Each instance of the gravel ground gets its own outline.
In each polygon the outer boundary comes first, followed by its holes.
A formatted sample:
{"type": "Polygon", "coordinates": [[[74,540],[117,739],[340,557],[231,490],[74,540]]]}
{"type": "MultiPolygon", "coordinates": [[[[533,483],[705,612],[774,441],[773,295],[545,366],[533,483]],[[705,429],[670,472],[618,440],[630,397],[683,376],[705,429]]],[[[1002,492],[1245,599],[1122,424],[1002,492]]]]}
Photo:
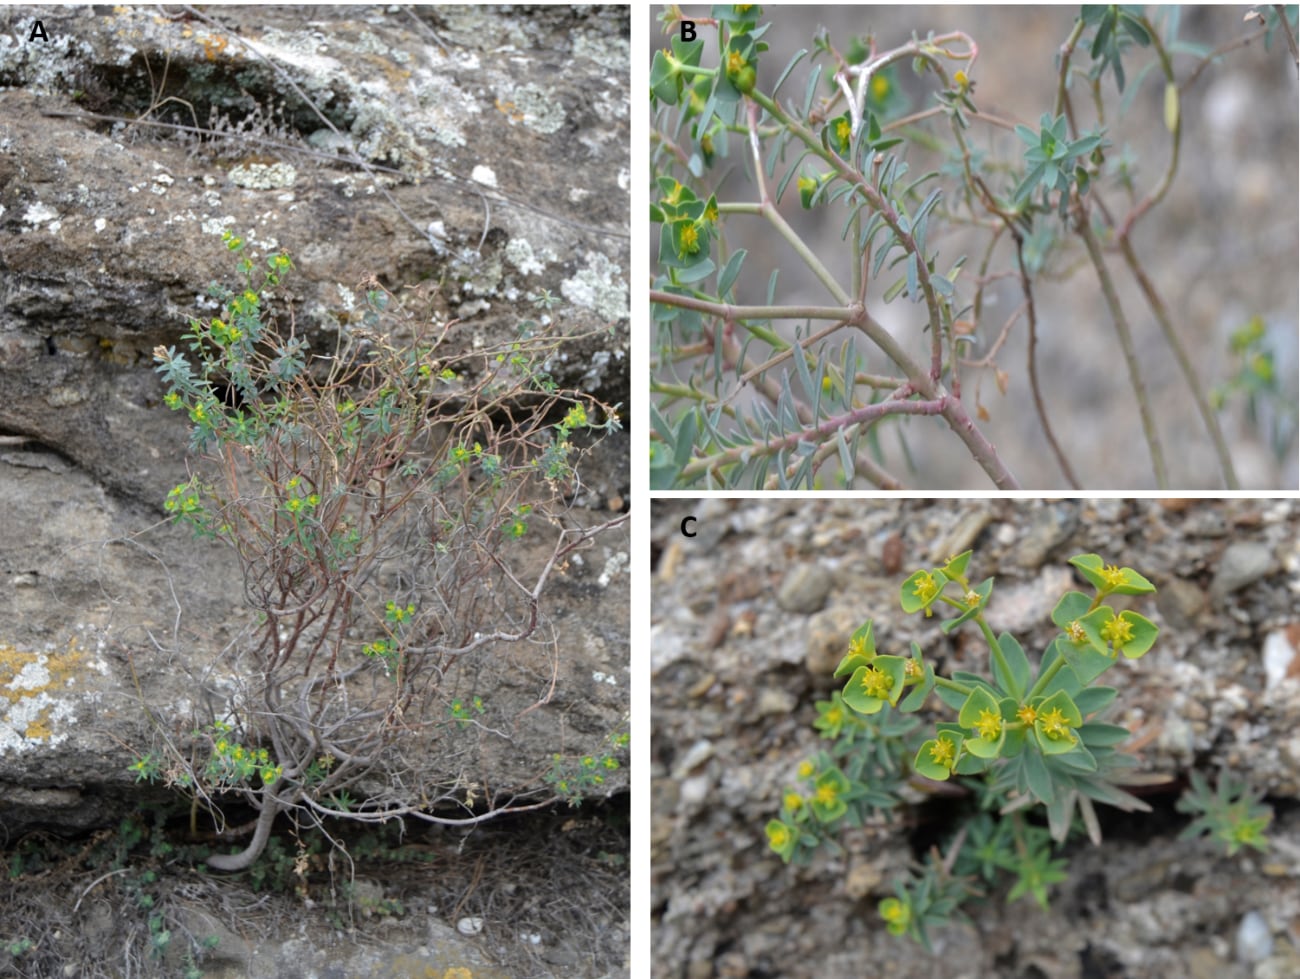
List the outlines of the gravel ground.
{"type": "Polygon", "coordinates": [[[1300,975],[1300,675],[1295,604],[1300,587],[1300,505],[1293,501],[707,501],[658,501],[654,508],[652,849],[655,976],[810,977],[905,976],[1081,979],[1185,976],[1265,978],[1300,975]],[[1139,770],[1183,780],[1190,771],[1234,773],[1267,792],[1276,814],[1269,853],[1228,856],[1208,841],[1176,839],[1189,818],[1173,810],[1177,791],[1148,797],[1153,814],[1122,816],[1103,810],[1104,845],[1071,844],[1069,879],[1052,889],[1048,914],[1026,899],[1007,905],[998,892],[971,910],[971,923],[938,930],[934,957],[886,933],[875,907],[914,854],[915,839],[883,826],[845,834],[839,855],[822,850],[808,867],[786,867],[767,848],[763,832],[800,760],[818,750],[813,704],[839,685],[830,677],[853,629],[872,616],[881,652],[899,652],[913,639],[931,656],[959,669],[978,646],[942,636],[936,621],[900,612],[897,586],[911,571],[973,546],[971,573],[998,578],[989,614],[994,631],[1013,631],[1033,658],[1051,639],[1050,608],[1073,581],[1067,558],[1089,551],[1142,571],[1160,590],[1140,607],[1161,629],[1158,645],[1140,661],[1122,662],[1106,680],[1121,691],[1108,719],[1137,731],[1139,770]],[[1238,948],[1238,934],[1251,911],[1262,917],[1261,936],[1238,948]],[[697,517],[692,540],[678,529],[687,514],[697,517]]]}

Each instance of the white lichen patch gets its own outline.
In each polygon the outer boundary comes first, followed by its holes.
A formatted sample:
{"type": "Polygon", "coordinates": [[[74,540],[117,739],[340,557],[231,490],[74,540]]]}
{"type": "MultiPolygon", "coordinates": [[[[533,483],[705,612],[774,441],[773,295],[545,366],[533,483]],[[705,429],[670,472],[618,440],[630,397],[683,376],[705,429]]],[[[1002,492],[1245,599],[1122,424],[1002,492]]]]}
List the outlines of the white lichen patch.
{"type": "Polygon", "coordinates": [[[0,645],[0,754],[32,750],[39,745],[56,745],[69,738],[68,729],[75,720],[76,703],[64,694],[75,684],[78,669],[83,669],[83,655],[74,637],[64,651],[21,651],[11,645],[0,645]]]}
{"type": "Polygon", "coordinates": [[[620,276],[621,268],[601,253],[587,253],[587,267],[561,283],[560,292],[571,304],[594,310],[602,319],[611,321],[625,318],[629,315],[628,296],[628,285],[620,276]]]}
{"type": "Polygon", "coordinates": [[[574,38],[572,52],[574,59],[583,58],[588,59],[620,76],[626,73],[630,62],[630,41],[626,38],[597,32],[587,31],[578,33],[574,38]]]}
{"type": "Polygon", "coordinates": [[[308,144],[321,152],[350,154],[352,150],[351,141],[348,137],[329,128],[321,128],[308,135],[307,140],[308,144]]]}
{"type": "Polygon", "coordinates": [[[430,223],[426,229],[426,235],[435,253],[440,256],[445,254],[447,250],[447,233],[444,221],[437,220],[430,223]]]}
{"type": "Polygon", "coordinates": [[[270,189],[291,187],[296,180],[296,169],[291,165],[283,162],[270,165],[252,163],[233,167],[229,172],[231,182],[246,189],[270,189]]]}
{"type": "Polygon", "coordinates": [[[227,228],[234,225],[236,219],[232,216],[228,215],[221,217],[205,218],[201,224],[201,229],[204,234],[213,235],[219,235],[227,228]]]}
{"type": "Polygon", "coordinates": [[[626,552],[620,551],[609,556],[601,573],[598,578],[598,583],[602,588],[607,587],[615,577],[622,573],[629,563],[629,557],[626,552]]]}
{"type": "Polygon", "coordinates": [[[515,238],[508,243],[505,249],[505,258],[524,275],[539,274],[545,270],[546,262],[538,258],[527,240],[520,238],[515,238]]]}
{"type": "Polygon", "coordinates": [[[584,390],[594,390],[600,386],[611,357],[610,351],[603,350],[595,352],[592,356],[591,365],[583,375],[581,383],[584,390]]]}
{"type": "Polygon", "coordinates": [[[307,74],[308,87],[319,87],[319,80],[338,76],[345,73],[344,65],[336,59],[323,53],[330,47],[325,36],[321,31],[283,31],[277,28],[269,28],[256,40],[245,37],[240,39],[249,47],[281,62],[287,63],[307,74]]]}
{"type": "Polygon", "coordinates": [[[80,403],[86,400],[87,394],[81,387],[62,385],[50,387],[45,395],[45,402],[53,407],[63,407],[80,403]]]}
{"type": "Polygon", "coordinates": [[[563,105],[545,90],[532,83],[530,83],[500,94],[500,104],[508,108],[508,113],[511,119],[520,121],[528,128],[545,135],[550,135],[560,130],[564,124],[566,115],[563,105]]]}
{"type": "Polygon", "coordinates": [[[498,186],[496,176],[493,170],[489,167],[482,165],[476,165],[471,172],[471,178],[476,182],[488,187],[495,188],[498,186]]]}
{"type": "Polygon", "coordinates": [[[23,216],[23,221],[34,226],[44,223],[58,220],[60,215],[56,209],[41,202],[36,202],[28,206],[23,216]]]}

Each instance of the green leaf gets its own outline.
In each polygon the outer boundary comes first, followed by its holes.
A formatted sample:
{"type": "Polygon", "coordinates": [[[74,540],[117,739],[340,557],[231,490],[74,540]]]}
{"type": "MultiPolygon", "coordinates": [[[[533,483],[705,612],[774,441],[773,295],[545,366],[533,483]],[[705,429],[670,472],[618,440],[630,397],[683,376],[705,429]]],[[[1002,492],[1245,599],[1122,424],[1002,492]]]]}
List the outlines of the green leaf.
{"type": "Polygon", "coordinates": [[[677,104],[681,81],[679,73],[675,70],[662,50],[657,50],[654,55],[650,77],[650,84],[652,96],[669,105],[677,104]]]}
{"type": "Polygon", "coordinates": [[[844,797],[850,793],[852,788],[846,776],[837,768],[831,768],[817,775],[815,782],[816,790],[811,797],[809,804],[816,818],[823,823],[836,821],[847,813],[847,803],[844,797]]]}
{"type": "Polygon", "coordinates": [[[1117,692],[1116,688],[1104,686],[1089,686],[1085,689],[1080,691],[1073,696],[1075,703],[1083,717],[1088,717],[1104,709],[1115,699],[1117,692]]]}
{"type": "MultiPolygon", "coordinates": [[[[801,206],[805,209],[810,209],[824,188],[828,185],[829,181],[823,181],[814,174],[806,173],[801,174],[797,186],[800,192],[801,206]]],[[[789,181],[801,172],[800,164],[811,151],[803,150],[793,165],[789,167],[778,183],[775,199],[778,203],[782,200],[789,181]]]]}
{"type": "Polygon", "coordinates": [[[1062,768],[1074,773],[1089,774],[1097,771],[1098,766],[1095,758],[1081,742],[1070,751],[1050,756],[1050,767],[1062,768]]]}
{"type": "Polygon", "coordinates": [[[1038,186],[1047,171],[1047,166],[1046,162],[1040,162],[1033,167],[1022,182],[1017,188],[1013,196],[1013,204],[1018,207],[1030,197],[1038,186]]]}
{"type": "MultiPolygon", "coordinates": [[[[811,375],[807,362],[807,354],[803,348],[796,345],[791,358],[794,362],[800,382],[804,389],[806,399],[811,400],[820,394],[821,388],[819,383],[815,381],[811,375]]],[[[799,427],[797,415],[794,420],[794,428],[799,427]]],[[[796,334],[796,344],[800,338],[796,334]]]]}
{"type": "Polygon", "coordinates": [[[877,656],[872,665],[883,672],[890,679],[889,694],[888,700],[891,706],[896,706],[903,692],[906,673],[907,658],[893,655],[877,656]]]}
{"type": "Polygon", "coordinates": [[[1133,659],[1139,658],[1152,648],[1158,634],[1158,628],[1154,623],[1137,613],[1129,610],[1120,613],[1119,618],[1130,626],[1133,638],[1119,646],[1119,650],[1126,658],[1133,659]]]}
{"type": "Polygon", "coordinates": [[[845,703],[860,713],[868,715],[877,713],[883,708],[888,696],[892,692],[892,682],[887,672],[873,664],[857,667],[842,691],[842,697],[845,703]],[[869,693],[869,689],[878,692],[869,693]],[[886,693],[883,697],[878,693],[886,693]]]}
{"type": "Polygon", "coordinates": [[[997,657],[993,657],[993,673],[998,686],[1018,702],[1022,700],[1028,688],[1030,676],[1030,666],[1026,655],[1020,643],[1009,633],[1004,632],[998,638],[998,644],[1010,675],[1001,669],[1001,665],[997,657]]]}
{"type": "Polygon", "coordinates": [[[796,827],[785,823],[779,820],[770,820],[767,824],[765,830],[770,848],[780,856],[784,862],[789,863],[798,845],[800,833],[796,827]]]}
{"type": "Polygon", "coordinates": [[[1128,729],[1122,726],[1095,722],[1090,722],[1079,727],[1078,732],[1085,744],[1094,747],[1109,747],[1123,743],[1130,737],[1131,733],[1128,729]]]}
{"type": "Polygon", "coordinates": [[[1021,756],[1021,770],[1025,778],[1029,792],[1042,803],[1050,804],[1054,796],[1053,782],[1042,756],[1033,750],[1024,752],[1021,756]]]}
{"type": "Polygon", "coordinates": [[[689,463],[697,432],[697,422],[694,412],[687,411],[679,420],[674,432],[673,440],[674,450],[673,463],[679,473],[689,463]]]}
{"type": "Polygon", "coordinates": [[[975,687],[967,697],[959,713],[958,722],[963,728],[973,728],[979,718],[981,712],[996,712],[1000,715],[1000,709],[997,701],[989,691],[982,687],[975,687]]]}
{"type": "Polygon", "coordinates": [[[1065,636],[1060,636],[1055,641],[1056,646],[1065,659],[1081,685],[1087,685],[1111,667],[1116,661],[1114,657],[1099,651],[1090,643],[1076,644],[1065,636]]]}
{"type": "Polygon", "coordinates": [[[725,301],[727,295],[739,273],[741,267],[747,255],[746,249],[740,249],[733,254],[719,276],[718,283],[718,296],[725,301]]]}
{"type": "Polygon", "coordinates": [[[850,636],[848,652],[835,672],[836,677],[854,672],[858,667],[869,665],[876,657],[876,650],[873,634],[873,621],[869,619],[850,636]]]}
{"type": "Polygon", "coordinates": [[[1019,124],[1014,129],[1017,136],[1030,147],[1037,147],[1040,143],[1040,138],[1038,133],[1026,126],[1019,124]]]}
{"type": "Polygon", "coordinates": [[[1103,605],[1079,621],[1093,647],[1113,659],[1121,651],[1127,658],[1136,659],[1145,654],[1153,646],[1159,631],[1154,623],[1137,613],[1127,610],[1116,615],[1110,606],[1103,605]]]}
{"type": "Polygon", "coordinates": [[[799,61],[808,53],[806,49],[800,49],[793,57],[782,72],[770,93],[770,97],[775,100],[779,90],[799,61]]]}
{"type": "Polygon", "coordinates": [[[850,480],[855,471],[856,467],[842,428],[836,428],[835,441],[842,472],[845,480],[850,480]]]}
{"type": "Polygon", "coordinates": [[[817,87],[823,67],[820,63],[814,65],[813,69],[810,74],[806,87],[805,98],[803,108],[801,113],[803,118],[807,118],[811,109],[812,103],[817,91],[817,87]]]}
{"type": "Polygon", "coordinates": [[[1078,743],[1078,738],[1072,731],[1082,723],[1081,714],[1070,696],[1063,690],[1059,690],[1034,707],[1037,717],[1034,723],[1034,733],[1039,746],[1044,754],[1055,755],[1071,751],[1078,743]]]}
{"type": "Polygon", "coordinates": [[[1141,15],[1139,7],[1139,15],[1135,16],[1122,8],[1119,15],[1119,25],[1141,46],[1146,47],[1151,44],[1151,38],[1146,26],[1138,19],[1141,15]]]}
{"type": "Polygon", "coordinates": [[[849,113],[845,112],[829,121],[823,129],[822,136],[823,146],[842,157],[846,156],[850,149],[850,140],[852,133],[852,119],[849,113]]]}
{"type": "Polygon", "coordinates": [[[671,445],[675,436],[672,426],[669,422],[654,404],[649,405],[651,426],[654,430],[671,445]]]}
{"type": "Polygon", "coordinates": [[[1105,565],[1102,559],[1096,554],[1085,554],[1071,558],[1069,563],[1079,569],[1080,573],[1097,589],[1100,595],[1118,594],[1135,595],[1156,593],[1156,588],[1152,583],[1129,567],[1117,568],[1105,565]]]}
{"type": "Polygon", "coordinates": [[[711,259],[704,257],[691,265],[681,268],[677,276],[678,282],[683,285],[689,285],[701,281],[714,273],[716,267],[711,259]]]}

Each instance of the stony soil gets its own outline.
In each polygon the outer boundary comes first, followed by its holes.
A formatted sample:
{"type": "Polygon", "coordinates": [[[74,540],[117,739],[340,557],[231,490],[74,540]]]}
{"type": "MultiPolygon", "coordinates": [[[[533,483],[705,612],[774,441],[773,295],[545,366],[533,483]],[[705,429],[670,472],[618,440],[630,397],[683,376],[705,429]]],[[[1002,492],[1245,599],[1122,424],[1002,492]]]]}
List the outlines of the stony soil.
{"type": "Polygon", "coordinates": [[[653,513],[653,910],[656,977],[808,977],[905,976],[1080,979],[1182,976],[1283,977],[1300,970],[1300,735],[1300,661],[1295,652],[1296,596],[1300,591],[1300,505],[1274,501],[712,501],[658,501],[653,513]],[[994,631],[1011,630],[1033,655],[1052,639],[1049,611],[1073,580],[1067,557],[1091,551],[1139,569],[1158,586],[1157,600],[1142,609],[1162,628],[1156,648],[1138,661],[1122,662],[1108,682],[1121,690],[1109,720],[1132,728],[1140,771],[1170,775],[1174,791],[1148,796],[1154,814],[1104,818],[1104,845],[1071,844],[1069,880],[1053,888],[1049,914],[1029,901],[1004,904],[1005,887],[971,909],[971,921],[938,930],[934,956],[887,934],[875,908],[922,841],[887,826],[844,835],[842,854],[820,851],[810,866],[787,867],[767,849],[763,826],[777,814],[798,762],[819,749],[813,703],[838,686],[831,676],[853,629],[871,616],[881,652],[904,652],[911,639],[948,667],[979,669],[979,643],[944,638],[935,622],[899,611],[898,584],[912,571],[970,547],[976,577],[997,576],[989,618],[994,631]],[[1210,842],[1176,839],[1188,819],[1171,806],[1190,771],[1233,773],[1268,793],[1276,814],[1271,851],[1228,858],[1210,842]],[[1251,910],[1264,916],[1271,951],[1256,962],[1236,947],[1238,929],[1251,910]],[[688,514],[698,518],[696,539],[683,539],[679,523],[688,514]]]}

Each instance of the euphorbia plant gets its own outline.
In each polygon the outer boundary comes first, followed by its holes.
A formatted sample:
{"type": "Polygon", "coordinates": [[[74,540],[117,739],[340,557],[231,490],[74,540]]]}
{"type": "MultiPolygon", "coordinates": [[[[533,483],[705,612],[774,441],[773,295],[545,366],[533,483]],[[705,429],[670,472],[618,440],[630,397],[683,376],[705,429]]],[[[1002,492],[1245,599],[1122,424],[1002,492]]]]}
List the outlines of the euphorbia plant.
{"type": "MultiPolygon", "coordinates": [[[[650,217],[659,227],[650,298],[654,326],[650,447],[652,486],[777,489],[864,485],[900,488],[899,465],[919,468],[907,438],[925,438],[928,458],[964,453],[1000,489],[1017,489],[1026,446],[998,449],[991,425],[1019,441],[1025,433],[1005,420],[1030,414],[1065,484],[1131,482],[1148,464],[1132,453],[1086,457],[1078,406],[1093,411],[1095,398],[1064,400],[1039,368],[1052,324],[1075,319],[1076,310],[1048,307],[1049,283],[1086,271],[1107,339],[1105,353],[1089,365],[1130,388],[1112,408],[1142,436],[1151,477],[1160,488],[1179,478],[1165,458],[1178,416],[1166,388],[1152,389],[1167,350],[1214,461],[1211,479],[1238,486],[1232,454],[1215,412],[1226,392],[1202,380],[1218,363],[1198,361],[1184,322],[1191,316],[1178,284],[1158,281],[1152,256],[1135,243],[1135,232],[1168,200],[1183,161],[1220,156],[1217,138],[1181,107],[1188,92],[1242,37],[1209,52],[1180,38],[1178,9],[1122,5],[1085,6],[1056,42],[1022,60],[1053,65],[1034,110],[1018,119],[977,92],[978,76],[1022,69],[980,58],[979,37],[960,30],[917,32],[891,46],[870,33],[846,38],[821,30],[778,71],[760,70],[776,32],[758,4],[718,5],[694,20],[673,5],[660,17],[671,40],[654,55],[650,73],[652,178],[650,217]],[[1163,126],[1134,122],[1134,92],[1159,80],[1163,126]],[[1023,334],[1027,392],[1010,398],[1012,337],[1023,334]],[[910,109],[895,76],[911,67],[924,100],[910,109]],[[1017,296],[1009,318],[997,298],[1009,281],[1017,296]],[[1159,327],[1161,356],[1141,331],[1144,319],[1159,327]],[[1005,398],[1000,403],[980,398],[988,379],[1005,398]],[[903,443],[896,455],[883,448],[886,431],[903,443]],[[1159,147],[1139,163],[1131,145],[1159,147]],[[1135,284],[1140,301],[1123,292],[1125,278],[1135,284]]],[[[1250,40],[1283,34],[1296,58],[1295,8],[1259,7],[1250,40]]],[[[941,478],[938,468],[918,473],[918,480],[941,478]]],[[[1255,369],[1249,390],[1268,381],[1255,369]]]]}
{"type": "Polygon", "coordinates": [[[967,574],[970,550],[935,568],[918,569],[904,581],[899,594],[903,611],[928,615],[945,608],[955,613],[940,624],[945,634],[967,624],[979,630],[988,649],[987,671],[939,674],[916,642],[909,656],[878,654],[871,620],[854,632],[835,676],[847,677],[843,691],[819,705],[817,726],[836,748],[801,767],[800,775],[814,786],[808,795],[788,789],[781,818],[767,824],[768,844],[787,861],[803,856],[841,822],[856,826],[874,811],[889,811],[898,805],[906,782],[934,791],[955,777],[980,805],[953,834],[946,857],[938,857],[879,908],[891,931],[927,942],[925,926],[948,918],[963,898],[978,892],[975,880],[993,881],[1000,870],[1018,875],[1010,899],[1029,893],[1046,906],[1048,884],[1063,877],[1061,862],[1051,856],[1051,844],[1064,842],[1078,813],[1091,840],[1102,841],[1094,802],[1132,811],[1150,808],[1119,786],[1152,780],[1132,773],[1133,759],[1117,750],[1131,732],[1098,719],[1118,693],[1097,680],[1122,657],[1137,660],[1153,647],[1159,628],[1134,610],[1117,611],[1109,602],[1115,597],[1154,594],[1154,585],[1133,569],[1108,564],[1095,554],[1080,554],[1069,561],[1093,588],[1092,596],[1071,589],[1056,604],[1051,620],[1060,629],[1034,667],[1020,642],[1007,632],[996,636],[984,617],[995,585],[992,577],[976,583],[967,574]],[[940,721],[918,746],[910,736],[920,725],[903,715],[919,712],[931,702],[931,694],[955,713],[955,720],[940,721]],[[1043,806],[1047,830],[1023,818],[1026,809],[1043,806]]]}

